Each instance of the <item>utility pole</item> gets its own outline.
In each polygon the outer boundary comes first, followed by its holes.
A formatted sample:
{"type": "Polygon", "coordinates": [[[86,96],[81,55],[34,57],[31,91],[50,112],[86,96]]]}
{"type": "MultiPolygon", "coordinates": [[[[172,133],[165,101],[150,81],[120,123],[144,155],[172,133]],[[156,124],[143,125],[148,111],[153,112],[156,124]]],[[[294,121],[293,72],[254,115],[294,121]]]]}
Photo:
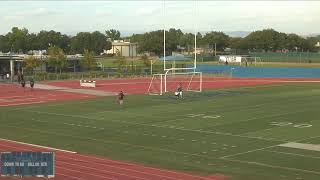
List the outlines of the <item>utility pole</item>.
{"type": "Polygon", "coordinates": [[[13,44],[11,45],[10,56],[10,76],[11,82],[13,82],[14,70],[14,63],[12,57],[13,44]]]}

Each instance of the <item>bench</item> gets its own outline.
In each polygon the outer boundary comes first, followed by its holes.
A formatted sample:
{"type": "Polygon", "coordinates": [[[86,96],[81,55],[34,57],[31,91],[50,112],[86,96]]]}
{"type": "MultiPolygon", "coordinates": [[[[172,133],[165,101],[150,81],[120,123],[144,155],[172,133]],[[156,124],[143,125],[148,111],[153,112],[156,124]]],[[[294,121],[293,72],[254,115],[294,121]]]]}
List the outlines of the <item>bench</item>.
{"type": "Polygon", "coordinates": [[[80,80],[80,86],[83,87],[96,87],[96,81],[82,80],[80,80]]]}

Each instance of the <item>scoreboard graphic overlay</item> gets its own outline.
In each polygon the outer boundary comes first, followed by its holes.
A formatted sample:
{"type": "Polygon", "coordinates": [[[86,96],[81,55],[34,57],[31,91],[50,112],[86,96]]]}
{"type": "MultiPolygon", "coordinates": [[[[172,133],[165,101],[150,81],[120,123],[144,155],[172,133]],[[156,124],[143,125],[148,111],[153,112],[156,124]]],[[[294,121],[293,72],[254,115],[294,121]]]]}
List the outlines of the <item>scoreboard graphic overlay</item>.
{"type": "Polygon", "coordinates": [[[31,177],[45,177],[50,178],[54,177],[54,160],[55,156],[54,152],[0,152],[0,169],[1,169],[0,173],[2,177],[5,176],[31,177]]]}

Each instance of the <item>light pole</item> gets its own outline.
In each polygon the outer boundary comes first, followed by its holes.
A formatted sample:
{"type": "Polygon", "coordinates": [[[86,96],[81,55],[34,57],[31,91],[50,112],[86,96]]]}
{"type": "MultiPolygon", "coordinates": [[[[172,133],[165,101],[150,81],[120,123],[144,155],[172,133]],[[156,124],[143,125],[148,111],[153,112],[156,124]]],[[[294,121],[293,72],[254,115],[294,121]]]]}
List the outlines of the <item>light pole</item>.
{"type": "Polygon", "coordinates": [[[14,64],[12,58],[12,56],[13,44],[11,45],[10,54],[10,76],[11,82],[13,82],[14,70],[14,64]]]}

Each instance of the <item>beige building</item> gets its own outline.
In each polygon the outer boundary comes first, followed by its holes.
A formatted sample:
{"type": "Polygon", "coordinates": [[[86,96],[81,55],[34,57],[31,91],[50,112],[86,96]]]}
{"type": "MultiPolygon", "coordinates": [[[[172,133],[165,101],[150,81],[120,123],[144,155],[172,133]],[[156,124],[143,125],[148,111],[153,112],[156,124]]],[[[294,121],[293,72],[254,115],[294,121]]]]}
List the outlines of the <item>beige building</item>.
{"type": "Polygon", "coordinates": [[[136,57],[137,55],[137,43],[126,42],[122,40],[114,40],[116,41],[112,42],[112,48],[109,50],[104,50],[104,54],[112,54],[116,56],[131,57],[136,57]]]}

